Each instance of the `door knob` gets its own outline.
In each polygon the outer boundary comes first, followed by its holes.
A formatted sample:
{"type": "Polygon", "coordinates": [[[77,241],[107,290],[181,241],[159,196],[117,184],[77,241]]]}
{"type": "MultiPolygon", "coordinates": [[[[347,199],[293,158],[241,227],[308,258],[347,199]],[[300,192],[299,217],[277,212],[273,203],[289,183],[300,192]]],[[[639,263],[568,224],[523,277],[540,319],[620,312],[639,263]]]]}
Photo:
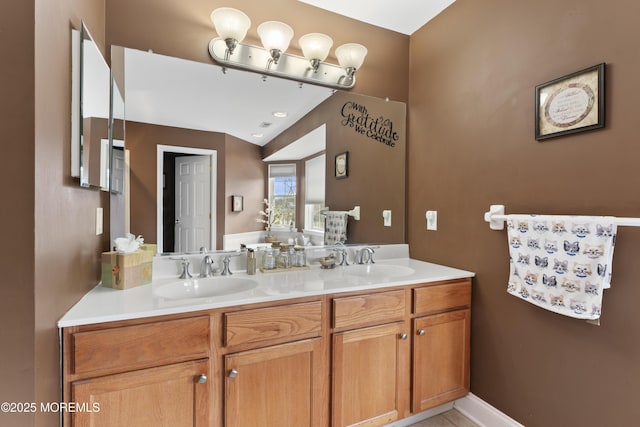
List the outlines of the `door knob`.
{"type": "Polygon", "coordinates": [[[197,381],[199,384],[203,384],[207,382],[208,378],[204,373],[199,376],[197,381]]]}
{"type": "Polygon", "coordinates": [[[175,222],[175,224],[180,224],[180,219],[176,219],[175,222]]]}
{"type": "Polygon", "coordinates": [[[420,336],[424,336],[426,333],[427,332],[423,329],[419,329],[421,330],[418,330],[418,335],[420,336]]]}
{"type": "Polygon", "coordinates": [[[400,335],[400,339],[402,340],[406,340],[408,337],[409,336],[405,333],[401,333],[400,335]]]}
{"type": "Polygon", "coordinates": [[[233,369],[231,369],[228,374],[229,378],[236,378],[238,376],[239,372],[237,370],[233,369]]]}

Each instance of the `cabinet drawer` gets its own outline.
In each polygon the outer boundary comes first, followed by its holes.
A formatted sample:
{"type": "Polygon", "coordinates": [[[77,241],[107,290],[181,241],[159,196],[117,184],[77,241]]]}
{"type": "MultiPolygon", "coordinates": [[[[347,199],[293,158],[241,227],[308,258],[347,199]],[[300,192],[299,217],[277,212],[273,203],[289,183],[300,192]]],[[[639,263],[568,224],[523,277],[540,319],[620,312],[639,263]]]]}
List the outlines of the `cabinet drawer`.
{"type": "Polygon", "coordinates": [[[286,339],[291,341],[319,336],[321,331],[322,309],[322,302],[316,302],[304,303],[235,312],[225,313],[224,342],[225,346],[232,346],[251,343],[261,343],[286,339]]]}
{"type": "Polygon", "coordinates": [[[71,349],[73,357],[72,371],[76,374],[115,372],[122,372],[130,370],[207,357],[209,352],[210,329],[208,316],[203,317],[156,322],[149,324],[127,326],[110,329],[74,333],[71,337],[71,349]]]}
{"type": "Polygon", "coordinates": [[[443,311],[455,308],[469,306],[471,302],[471,281],[467,279],[468,280],[451,282],[414,289],[414,313],[416,314],[443,311]]]}
{"type": "Polygon", "coordinates": [[[397,290],[372,294],[351,297],[337,298],[333,299],[333,328],[339,328],[373,325],[392,322],[404,319],[405,313],[405,290],[397,290]]]}

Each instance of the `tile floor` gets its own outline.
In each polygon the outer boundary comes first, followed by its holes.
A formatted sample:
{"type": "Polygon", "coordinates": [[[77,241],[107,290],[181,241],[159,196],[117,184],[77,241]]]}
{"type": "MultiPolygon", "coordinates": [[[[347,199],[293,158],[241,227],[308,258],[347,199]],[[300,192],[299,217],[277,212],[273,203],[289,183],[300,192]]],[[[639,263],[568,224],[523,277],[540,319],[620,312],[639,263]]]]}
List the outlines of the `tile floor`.
{"type": "Polygon", "coordinates": [[[438,415],[411,425],[410,427],[480,427],[467,418],[455,409],[451,409],[438,415]]]}

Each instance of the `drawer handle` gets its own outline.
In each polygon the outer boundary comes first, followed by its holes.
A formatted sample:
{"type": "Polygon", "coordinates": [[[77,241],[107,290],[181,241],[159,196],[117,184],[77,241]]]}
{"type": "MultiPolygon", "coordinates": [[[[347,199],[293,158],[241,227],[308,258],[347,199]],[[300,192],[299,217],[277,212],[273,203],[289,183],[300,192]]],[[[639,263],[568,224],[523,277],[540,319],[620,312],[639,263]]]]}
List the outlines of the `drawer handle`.
{"type": "Polygon", "coordinates": [[[199,385],[200,384],[205,384],[207,382],[208,378],[204,373],[199,376],[197,381],[199,385]]]}
{"type": "Polygon", "coordinates": [[[239,372],[237,370],[233,369],[231,369],[228,374],[229,378],[236,378],[238,376],[239,372]]]}
{"type": "Polygon", "coordinates": [[[417,334],[420,336],[424,336],[426,333],[427,332],[423,329],[419,329],[417,334]]]}
{"type": "Polygon", "coordinates": [[[407,340],[408,336],[406,333],[401,333],[400,335],[400,339],[403,340],[407,340]]]}

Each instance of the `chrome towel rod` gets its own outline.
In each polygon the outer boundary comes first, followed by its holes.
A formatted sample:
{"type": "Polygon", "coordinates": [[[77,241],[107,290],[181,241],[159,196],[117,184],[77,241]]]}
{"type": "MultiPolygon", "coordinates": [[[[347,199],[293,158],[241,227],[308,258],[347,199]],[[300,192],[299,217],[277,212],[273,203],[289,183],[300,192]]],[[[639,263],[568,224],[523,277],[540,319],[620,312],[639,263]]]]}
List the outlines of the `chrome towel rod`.
{"type": "MultiPolygon", "coordinates": [[[[360,220],[360,206],[355,206],[353,210],[347,211],[332,211],[338,213],[343,213],[354,218],[356,220],[360,220]]],[[[323,210],[320,212],[322,215],[326,215],[327,211],[328,213],[329,211],[328,207],[327,209],[323,210]]]]}

